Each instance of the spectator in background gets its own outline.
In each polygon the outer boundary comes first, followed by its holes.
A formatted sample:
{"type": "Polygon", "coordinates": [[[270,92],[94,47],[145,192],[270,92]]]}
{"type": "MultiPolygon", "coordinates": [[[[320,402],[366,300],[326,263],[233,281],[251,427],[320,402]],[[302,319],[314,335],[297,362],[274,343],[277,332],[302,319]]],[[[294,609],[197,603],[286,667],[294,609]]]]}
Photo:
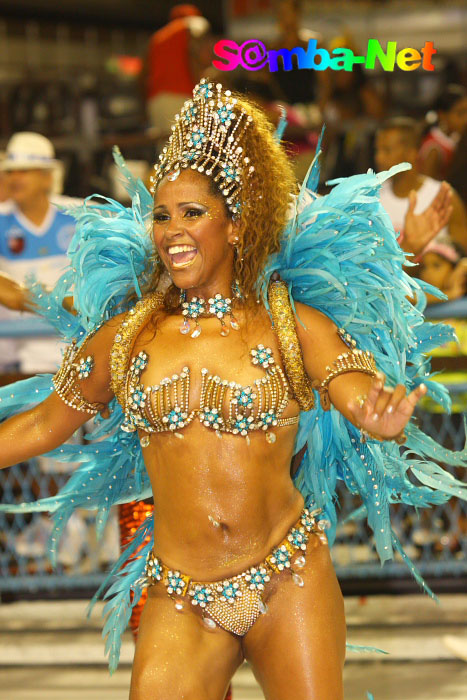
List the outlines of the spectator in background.
{"type": "MultiPolygon", "coordinates": [[[[14,135],[8,143],[5,158],[0,163],[9,198],[0,205],[0,272],[7,273],[0,278],[0,289],[6,294],[0,296],[0,303],[6,303],[10,308],[0,308],[0,318],[13,320],[21,317],[19,312],[10,309],[24,310],[25,294],[21,284],[27,275],[32,274],[43,284],[51,287],[57,280],[67,264],[66,253],[75,228],[74,218],[58,210],[51,200],[54,174],[58,164],[52,143],[42,135],[30,132],[21,132],[14,135]],[[6,296],[8,287],[13,296],[10,304],[6,296]],[[15,281],[8,285],[10,277],[15,281]]],[[[61,359],[60,349],[54,339],[32,339],[26,341],[0,340],[0,367],[4,369],[18,369],[25,373],[32,373],[55,370],[61,359]]],[[[71,201],[54,196],[53,201],[59,203],[71,201]]]]}
{"type": "Polygon", "coordinates": [[[447,180],[459,194],[465,206],[467,207],[467,128],[465,128],[459,141],[448,171],[447,180]]]}
{"type": "MultiPolygon", "coordinates": [[[[282,113],[286,116],[287,124],[283,137],[285,148],[293,164],[296,177],[300,182],[304,179],[314,154],[322,121],[322,117],[319,105],[319,97],[321,90],[321,83],[326,79],[323,72],[299,69],[296,57],[292,57],[292,66],[290,70],[283,70],[282,58],[278,57],[279,70],[271,72],[267,66],[259,70],[251,71],[242,70],[234,71],[228,78],[232,89],[245,93],[264,110],[273,124],[277,126],[282,113]]],[[[316,39],[319,47],[320,35],[301,26],[301,12],[303,4],[301,0],[274,0],[273,5],[277,22],[277,37],[266,45],[269,50],[293,49],[299,46],[306,51],[310,39],[316,39]]],[[[221,81],[225,84],[226,80],[223,75],[221,81]]]]}
{"type": "MultiPolygon", "coordinates": [[[[326,125],[328,146],[325,166],[326,170],[325,179],[347,176],[366,171],[371,161],[372,141],[375,127],[386,115],[386,105],[384,97],[374,86],[367,72],[358,64],[350,71],[328,69],[323,73],[328,77],[321,95],[321,106],[323,113],[323,120],[326,125]]],[[[327,47],[330,52],[338,48],[349,48],[356,54],[360,53],[350,36],[336,36],[327,47]]]]}
{"type": "MultiPolygon", "coordinates": [[[[420,261],[418,276],[426,282],[437,287],[446,294],[449,300],[454,300],[465,296],[467,292],[467,257],[462,257],[461,251],[455,245],[433,241],[425,249],[420,261]]],[[[427,293],[427,304],[439,303],[444,301],[427,293]]]]}
{"type": "Polygon", "coordinates": [[[447,86],[436,102],[434,106],[436,122],[424,139],[420,148],[419,157],[419,166],[420,172],[433,178],[439,180],[445,179],[447,175],[457,147],[459,140],[467,127],[467,91],[460,85],[452,84],[447,86]]]}
{"type": "MultiPolygon", "coordinates": [[[[7,193],[5,177],[4,173],[0,170],[0,203],[4,201],[8,198],[8,193],[7,193]]],[[[2,155],[0,153],[0,164],[2,160],[2,155]]]]}
{"type": "MultiPolygon", "coordinates": [[[[300,70],[295,62],[291,70],[279,70],[270,74],[271,80],[280,99],[286,101],[289,105],[315,103],[319,102],[320,85],[323,79],[322,72],[311,70],[300,70]]],[[[302,0],[275,0],[274,6],[278,28],[278,35],[276,40],[267,47],[274,50],[283,49],[291,50],[296,47],[301,47],[306,50],[310,39],[316,39],[319,45],[320,34],[301,27],[302,0]]]]}
{"type": "Polygon", "coordinates": [[[211,64],[213,56],[209,22],[203,17],[196,6],[189,4],[181,4],[171,10],[169,23],[157,31],[151,37],[143,72],[148,115],[151,125],[156,128],[160,135],[157,140],[164,142],[169,134],[174,115],[179,112],[184,102],[192,96],[193,89],[203,74],[203,70],[211,64]]]}
{"type": "MultiPolygon", "coordinates": [[[[383,119],[386,114],[386,106],[384,97],[375,88],[361,65],[355,64],[351,71],[340,70],[334,71],[329,68],[323,72],[327,75],[326,90],[322,95],[323,108],[326,104],[330,117],[346,120],[364,117],[377,121],[383,119]]],[[[344,35],[333,38],[330,42],[328,48],[330,53],[339,48],[347,48],[352,50],[357,56],[360,52],[349,35],[344,35]]]]}
{"type": "MultiPolygon", "coordinates": [[[[446,194],[447,185],[421,174],[417,167],[417,158],[419,143],[419,128],[414,120],[403,117],[397,117],[387,121],[381,126],[376,135],[376,146],[375,159],[378,170],[386,170],[394,165],[405,161],[412,165],[411,170],[401,172],[383,183],[381,190],[381,202],[388,213],[396,231],[400,233],[399,243],[407,252],[420,253],[435,234],[427,225],[420,233],[420,241],[421,249],[417,250],[411,245],[407,245],[407,220],[416,215],[421,216],[432,213],[446,194]]],[[[436,238],[439,242],[454,242],[467,252],[467,215],[463,204],[457,193],[451,189],[451,213],[445,225],[437,227],[436,238]]],[[[439,223],[446,219],[445,215],[439,223]]]]}

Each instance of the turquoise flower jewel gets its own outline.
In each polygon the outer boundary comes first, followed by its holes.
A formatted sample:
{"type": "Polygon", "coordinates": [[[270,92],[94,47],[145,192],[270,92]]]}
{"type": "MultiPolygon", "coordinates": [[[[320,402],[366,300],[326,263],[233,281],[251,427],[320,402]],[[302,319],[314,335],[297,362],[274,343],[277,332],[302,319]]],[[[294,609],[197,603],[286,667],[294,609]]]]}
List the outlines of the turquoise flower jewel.
{"type": "Polygon", "coordinates": [[[231,313],[231,305],[232,303],[230,298],[224,298],[221,294],[216,294],[213,298],[208,299],[209,307],[209,312],[216,315],[218,318],[222,318],[226,314],[231,313]]]}
{"type": "Polygon", "coordinates": [[[246,436],[250,430],[253,430],[255,426],[253,420],[252,415],[247,417],[243,415],[238,415],[235,421],[232,429],[232,433],[236,434],[240,433],[242,436],[246,436]]]}
{"type": "Polygon", "coordinates": [[[233,181],[237,181],[239,180],[239,176],[238,171],[234,168],[230,166],[224,164],[221,174],[222,177],[227,183],[233,181]]]}
{"type": "Polygon", "coordinates": [[[207,139],[203,127],[196,126],[191,133],[188,138],[188,145],[197,149],[200,149],[202,145],[207,139]]]}
{"type": "Polygon", "coordinates": [[[240,389],[236,390],[234,395],[237,401],[237,403],[241,408],[245,408],[249,409],[253,406],[253,402],[256,397],[256,394],[252,392],[251,387],[247,387],[240,389]]]}
{"type": "Polygon", "coordinates": [[[265,430],[269,427],[276,426],[278,421],[277,416],[273,409],[270,409],[266,412],[262,412],[259,418],[258,424],[265,430]]]}
{"type": "Polygon", "coordinates": [[[132,359],[131,365],[131,369],[136,373],[140,373],[147,367],[148,361],[148,355],[142,350],[137,356],[132,359]]]}
{"type": "Polygon", "coordinates": [[[218,586],[217,591],[221,593],[220,600],[224,602],[234,603],[236,599],[242,596],[242,593],[237,582],[224,581],[222,585],[218,586]]]}
{"type": "Polygon", "coordinates": [[[152,578],[156,580],[160,581],[162,577],[162,565],[156,557],[152,558],[152,553],[150,552],[148,556],[147,567],[147,571],[152,578]]]}
{"type": "Polygon", "coordinates": [[[169,571],[167,575],[167,579],[166,584],[168,593],[171,594],[176,593],[174,594],[181,595],[185,587],[185,583],[183,579],[180,575],[178,571],[169,571]]]}
{"type": "Polygon", "coordinates": [[[182,314],[185,316],[196,319],[198,317],[205,311],[205,303],[203,299],[197,297],[193,297],[189,302],[184,302],[182,305],[182,314]]]}
{"type": "Polygon", "coordinates": [[[145,406],[146,399],[146,395],[142,388],[140,387],[136,389],[131,393],[132,407],[135,408],[141,408],[145,406]]]}
{"type": "Polygon", "coordinates": [[[267,583],[270,579],[267,570],[263,567],[257,569],[256,567],[252,567],[246,575],[245,579],[249,584],[250,590],[264,590],[265,583],[267,583]]]}
{"type": "Polygon", "coordinates": [[[271,348],[265,348],[261,343],[255,347],[257,348],[252,349],[250,353],[252,358],[252,364],[256,365],[258,364],[264,369],[273,364],[274,362],[271,348]]]}
{"type": "Polygon", "coordinates": [[[279,570],[290,567],[290,563],[291,555],[286,546],[282,545],[281,547],[274,550],[271,558],[271,562],[276,565],[279,570]]]}
{"type": "Polygon", "coordinates": [[[289,535],[287,539],[291,542],[292,545],[300,549],[304,550],[306,549],[306,545],[308,541],[308,536],[304,529],[305,528],[294,528],[289,535]]]}
{"type": "Polygon", "coordinates": [[[94,359],[89,355],[86,359],[82,358],[80,359],[78,364],[77,371],[80,380],[89,377],[90,374],[94,366],[94,359]]]}
{"type": "Polygon", "coordinates": [[[197,108],[194,106],[190,106],[186,111],[183,117],[184,121],[188,123],[194,121],[196,117],[197,112],[197,108]]]}
{"type": "Polygon", "coordinates": [[[226,105],[222,105],[217,111],[218,119],[222,124],[226,124],[226,122],[230,123],[226,125],[229,126],[231,121],[235,118],[234,110],[230,107],[226,105]]]}
{"type": "Polygon", "coordinates": [[[189,590],[189,595],[192,596],[192,601],[191,601],[194,606],[198,605],[202,608],[205,608],[208,603],[213,601],[215,599],[212,595],[212,589],[208,587],[200,585],[196,585],[193,590],[189,590]]]}
{"type": "Polygon", "coordinates": [[[197,97],[201,97],[205,99],[208,99],[213,96],[213,93],[208,82],[201,81],[195,88],[193,93],[195,98],[197,97]]]}
{"type": "Polygon", "coordinates": [[[209,409],[205,409],[200,415],[200,419],[206,427],[211,427],[217,429],[221,427],[223,423],[223,419],[220,415],[218,408],[211,408],[209,409]]]}
{"type": "Polygon", "coordinates": [[[183,428],[185,424],[185,420],[187,416],[182,410],[179,406],[175,406],[169,413],[168,415],[163,417],[163,422],[168,424],[170,430],[174,430],[178,428],[183,428]]]}

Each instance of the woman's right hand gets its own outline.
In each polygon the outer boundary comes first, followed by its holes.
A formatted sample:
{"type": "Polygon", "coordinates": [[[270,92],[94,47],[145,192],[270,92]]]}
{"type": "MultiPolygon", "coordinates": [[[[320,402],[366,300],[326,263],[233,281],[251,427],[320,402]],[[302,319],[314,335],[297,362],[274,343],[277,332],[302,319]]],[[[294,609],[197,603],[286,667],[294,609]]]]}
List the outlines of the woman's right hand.
{"type": "Polygon", "coordinates": [[[0,273],[0,304],[10,309],[20,311],[26,310],[26,303],[28,296],[27,289],[22,285],[18,283],[10,276],[4,273],[0,273]]]}

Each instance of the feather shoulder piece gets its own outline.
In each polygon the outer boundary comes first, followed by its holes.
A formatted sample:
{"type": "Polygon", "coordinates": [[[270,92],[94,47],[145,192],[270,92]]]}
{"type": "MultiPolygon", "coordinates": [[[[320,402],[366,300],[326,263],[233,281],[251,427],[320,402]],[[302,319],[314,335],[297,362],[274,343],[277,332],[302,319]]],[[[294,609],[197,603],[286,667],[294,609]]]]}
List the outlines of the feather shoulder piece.
{"type": "MultiPolygon", "coordinates": [[[[392,224],[379,199],[381,185],[386,179],[411,166],[402,163],[387,172],[363,174],[330,182],[335,187],[325,196],[317,196],[310,186],[318,183],[318,161],[316,157],[297,197],[283,237],[280,251],[270,258],[258,289],[267,307],[270,278],[277,271],[288,287],[292,305],[299,302],[318,309],[354,338],[359,349],[373,353],[377,367],[386,374],[388,385],[404,384],[409,392],[422,382],[428,387],[428,393],[446,411],[450,411],[450,399],[446,388],[432,379],[428,351],[456,337],[448,325],[425,322],[423,312],[426,304],[424,283],[408,276],[402,265],[410,265],[398,244],[392,224]],[[415,297],[418,303],[413,304],[408,300],[415,297]]],[[[315,394],[314,409],[301,412],[295,452],[306,449],[295,479],[309,506],[323,507],[330,522],[329,541],[334,542],[337,521],[337,481],[341,482],[360,499],[361,505],[351,517],[366,518],[373,532],[376,548],[382,564],[394,557],[394,551],[398,551],[424,589],[429,590],[413,564],[404,553],[392,527],[390,516],[391,504],[403,502],[418,508],[445,502],[452,496],[467,498],[467,486],[453,477],[441,464],[467,466],[467,448],[457,453],[447,450],[426,435],[411,421],[406,428],[407,442],[403,450],[393,442],[369,441],[362,445],[357,428],[336,410],[324,411],[315,394]]],[[[429,291],[442,297],[441,292],[431,287],[429,291]]]]}

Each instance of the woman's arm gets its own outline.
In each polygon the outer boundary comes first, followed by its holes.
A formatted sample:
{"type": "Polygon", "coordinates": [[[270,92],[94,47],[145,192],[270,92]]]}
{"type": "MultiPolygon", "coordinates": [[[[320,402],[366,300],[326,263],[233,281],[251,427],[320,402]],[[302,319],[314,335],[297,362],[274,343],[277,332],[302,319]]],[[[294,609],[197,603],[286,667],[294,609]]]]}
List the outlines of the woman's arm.
{"type": "Polygon", "coordinates": [[[54,391],[47,399],[32,409],[12,417],[0,425],[0,468],[4,468],[47,452],[63,444],[75,431],[89,419],[89,415],[81,413],[70,407],[65,405],[54,391]]]}
{"type": "MultiPolygon", "coordinates": [[[[28,288],[24,285],[17,282],[8,274],[0,272],[0,304],[12,310],[35,312],[36,308],[33,301],[28,288]]],[[[73,297],[64,297],[62,304],[65,309],[71,313],[75,313],[73,306],[73,297]]],[[[51,292],[44,287],[45,292],[51,292]]]]}
{"type": "Polygon", "coordinates": [[[120,316],[113,319],[99,329],[82,347],[72,362],[77,365],[81,359],[85,361],[88,357],[92,358],[92,368],[87,377],[80,378],[79,375],[66,374],[67,367],[65,362],[57,376],[70,376],[70,385],[65,382],[45,400],[33,408],[10,418],[0,425],[0,469],[49,451],[61,445],[97,411],[104,410],[109,401],[113,398],[110,381],[109,356],[114,337],[120,321],[120,316]],[[84,404],[78,397],[82,397],[84,404]]]}
{"type": "MultiPolygon", "coordinates": [[[[405,386],[399,384],[393,388],[384,386],[384,374],[379,372],[373,377],[358,371],[352,371],[337,376],[330,381],[328,387],[330,401],[346,418],[359,428],[382,439],[394,439],[402,432],[410,417],[417,402],[426,392],[426,388],[423,384],[406,396],[405,386]]],[[[321,382],[330,374],[328,368],[339,355],[349,352],[349,348],[339,337],[336,325],[326,316],[317,310],[296,302],[297,312],[306,328],[297,323],[297,332],[303,352],[305,368],[311,379],[321,382]]]]}

